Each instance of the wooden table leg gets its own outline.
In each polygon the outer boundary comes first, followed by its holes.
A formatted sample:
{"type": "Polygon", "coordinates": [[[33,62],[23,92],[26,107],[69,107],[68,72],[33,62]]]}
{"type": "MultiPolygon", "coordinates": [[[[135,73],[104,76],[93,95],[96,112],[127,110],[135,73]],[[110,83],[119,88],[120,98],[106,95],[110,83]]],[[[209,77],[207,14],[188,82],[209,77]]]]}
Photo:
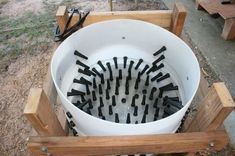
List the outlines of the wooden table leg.
{"type": "Polygon", "coordinates": [[[235,39],[235,18],[228,18],[230,19],[225,19],[225,23],[223,29],[222,34],[221,36],[226,40],[228,40],[235,39]]]}

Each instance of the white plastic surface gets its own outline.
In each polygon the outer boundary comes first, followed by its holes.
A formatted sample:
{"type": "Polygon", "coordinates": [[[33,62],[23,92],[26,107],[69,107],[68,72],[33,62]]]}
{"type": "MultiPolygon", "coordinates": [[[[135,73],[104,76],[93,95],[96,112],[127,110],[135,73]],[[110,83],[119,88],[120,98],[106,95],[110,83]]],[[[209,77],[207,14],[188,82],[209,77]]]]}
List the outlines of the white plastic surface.
{"type": "Polygon", "coordinates": [[[146,22],[134,20],[122,19],[102,22],[90,25],[78,31],[65,40],[57,49],[52,59],[51,68],[52,77],[59,95],[62,101],[63,106],[65,110],[70,112],[76,125],[76,129],[80,135],[100,136],[109,135],[125,135],[148,134],[174,133],[177,129],[198,88],[200,79],[200,71],[198,61],[190,48],[178,37],[166,30],[158,26],[146,22]],[[156,58],[153,57],[153,53],[164,45],[168,48],[164,53],[167,66],[175,75],[177,82],[180,87],[182,99],[184,107],[180,110],[172,115],[166,118],[152,122],[141,124],[124,124],[111,122],[99,119],[88,114],[76,108],[66,97],[67,92],[73,80],[75,72],[77,74],[77,68],[75,63],[77,58],[74,55],[74,50],[77,50],[89,57],[85,64],[92,66],[99,60],[111,59],[115,56],[120,57],[126,56],[137,59],[141,58],[151,64],[156,58]]]}

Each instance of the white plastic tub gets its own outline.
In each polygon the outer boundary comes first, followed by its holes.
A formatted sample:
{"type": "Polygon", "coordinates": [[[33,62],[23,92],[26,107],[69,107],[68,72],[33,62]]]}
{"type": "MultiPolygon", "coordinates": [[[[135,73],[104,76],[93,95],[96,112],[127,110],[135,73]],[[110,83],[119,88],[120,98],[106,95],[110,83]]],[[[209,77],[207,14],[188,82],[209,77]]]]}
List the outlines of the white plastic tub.
{"type": "Polygon", "coordinates": [[[61,99],[65,112],[69,111],[73,117],[73,122],[77,125],[73,128],[78,132],[79,135],[99,136],[110,135],[125,135],[148,134],[173,133],[177,130],[185,113],[189,106],[198,88],[200,79],[200,73],[198,61],[190,48],[179,38],[170,32],[158,26],[146,22],[134,20],[121,19],[119,20],[111,20],[90,25],[78,31],[65,40],[57,49],[52,59],[51,68],[52,77],[58,93],[61,99]],[[106,60],[111,59],[115,56],[120,57],[127,56],[130,58],[137,59],[141,58],[150,64],[157,58],[152,57],[154,52],[164,45],[168,48],[164,53],[166,58],[164,61],[166,68],[173,76],[176,83],[179,87],[181,99],[184,106],[181,110],[163,119],[142,124],[125,124],[106,121],[90,115],[80,110],[73,105],[67,97],[67,92],[71,86],[73,79],[77,74],[77,67],[75,63],[77,59],[74,55],[74,50],[78,50],[90,58],[85,63],[90,66],[92,66],[99,60],[106,60]]]}

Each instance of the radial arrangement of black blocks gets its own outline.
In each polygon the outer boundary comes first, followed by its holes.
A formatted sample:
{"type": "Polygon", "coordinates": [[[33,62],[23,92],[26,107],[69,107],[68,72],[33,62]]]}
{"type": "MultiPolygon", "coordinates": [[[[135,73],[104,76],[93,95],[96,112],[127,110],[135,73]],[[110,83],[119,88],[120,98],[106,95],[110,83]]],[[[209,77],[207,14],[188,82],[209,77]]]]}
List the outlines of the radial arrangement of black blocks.
{"type": "MultiPolygon", "coordinates": [[[[137,59],[129,58],[127,56],[121,57],[114,57],[108,60],[98,60],[95,65],[90,66],[86,64],[88,57],[84,55],[79,51],[75,50],[74,54],[77,59],[76,63],[78,68],[78,72],[77,77],[75,77],[69,91],[67,93],[68,99],[79,109],[91,115],[99,118],[105,120],[118,123],[135,124],[145,123],[155,121],[166,117],[180,110],[183,106],[182,104],[178,87],[172,78],[171,74],[165,69],[164,61],[165,57],[164,52],[168,49],[164,46],[152,54],[155,59],[151,65],[141,58],[137,59]]],[[[71,114],[67,112],[68,118],[71,118],[71,114]]],[[[73,122],[71,124],[75,126],[73,122]]]]}

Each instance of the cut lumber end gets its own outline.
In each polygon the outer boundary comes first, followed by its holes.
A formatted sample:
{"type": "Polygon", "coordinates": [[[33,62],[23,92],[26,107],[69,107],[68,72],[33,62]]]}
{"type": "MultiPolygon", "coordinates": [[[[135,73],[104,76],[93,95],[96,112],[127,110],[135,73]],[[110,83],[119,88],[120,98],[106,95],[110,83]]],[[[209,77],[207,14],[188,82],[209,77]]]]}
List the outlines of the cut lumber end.
{"type": "Polygon", "coordinates": [[[66,12],[67,7],[65,6],[59,6],[59,7],[56,13],[56,16],[64,16],[66,12]]]}
{"type": "Polygon", "coordinates": [[[27,102],[24,109],[24,113],[22,114],[26,115],[29,114],[33,114],[37,112],[39,101],[40,103],[40,98],[43,91],[41,88],[31,88],[28,96],[27,102]]]}
{"type": "Polygon", "coordinates": [[[228,107],[235,108],[235,104],[233,99],[229,91],[225,85],[225,83],[223,82],[217,82],[219,83],[214,83],[213,85],[217,93],[220,100],[221,100],[221,105],[222,103],[223,107],[228,107]]]}

